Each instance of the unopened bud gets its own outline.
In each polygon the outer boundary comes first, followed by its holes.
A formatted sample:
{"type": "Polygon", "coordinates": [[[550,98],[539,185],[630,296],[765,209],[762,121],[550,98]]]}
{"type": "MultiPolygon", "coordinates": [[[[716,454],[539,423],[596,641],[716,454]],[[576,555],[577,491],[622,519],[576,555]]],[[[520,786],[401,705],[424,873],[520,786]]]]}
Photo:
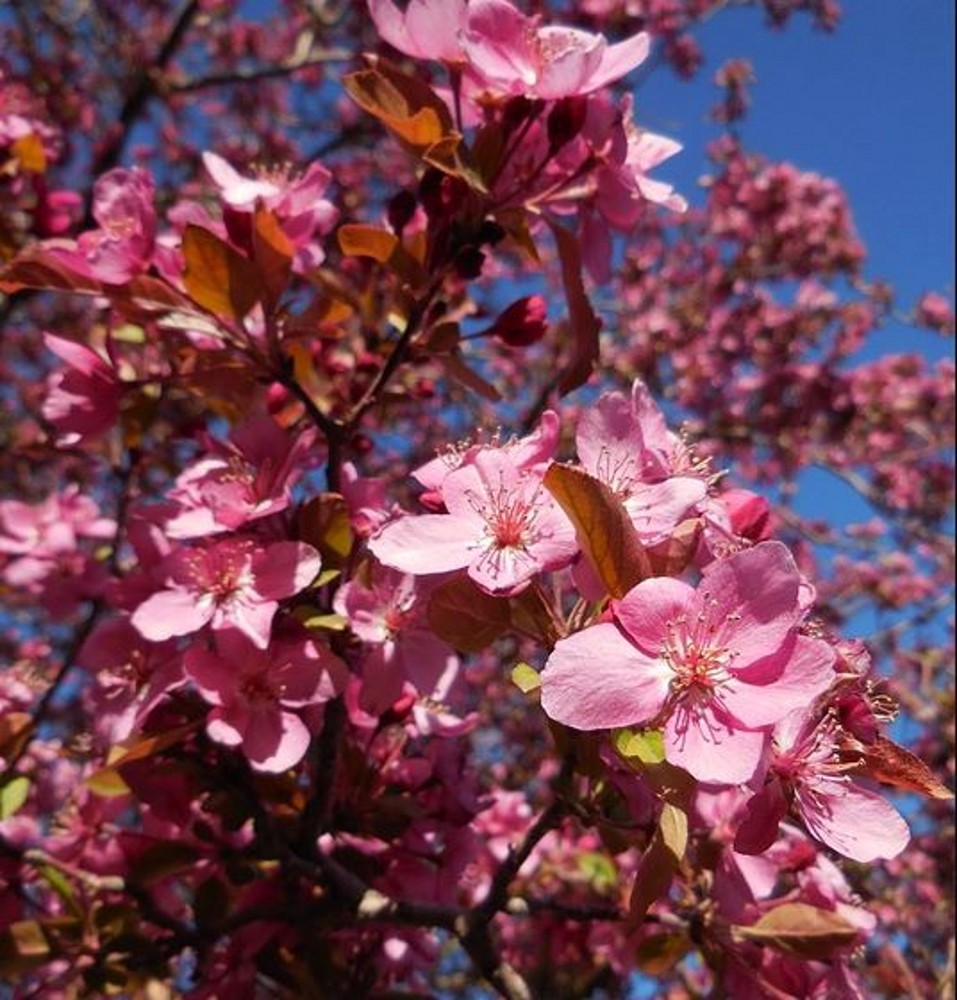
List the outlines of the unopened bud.
{"type": "Polygon", "coordinates": [[[511,347],[526,347],[538,341],[546,334],[548,326],[546,301],[542,295],[530,295],[517,300],[501,313],[488,332],[511,347]]]}

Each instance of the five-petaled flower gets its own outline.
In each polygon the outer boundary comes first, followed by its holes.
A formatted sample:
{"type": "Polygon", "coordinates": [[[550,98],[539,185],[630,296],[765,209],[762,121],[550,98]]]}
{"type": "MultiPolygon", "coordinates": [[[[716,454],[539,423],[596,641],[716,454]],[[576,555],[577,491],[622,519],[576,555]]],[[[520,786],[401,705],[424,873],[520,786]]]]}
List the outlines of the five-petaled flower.
{"type": "Polygon", "coordinates": [[[612,606],[612,620],[594,625],[558,642],[542,674],[542,706],[550,718],[576,729],[595,730],[642,724],[663,726],[667,758],[702,781],[733,784],[748,781],[760,766],[773,724],[826,689],[833,677],[834,652],[826,642],[797,633],[805,613],[801,575],[783,543],[766,542],[709,566],[698,589],[672,578],[654,578],[642,581],[612,606]]]}
{"type": "Polygon", "coordinates": [[[519,468],[503,450],[483,449],[467,464],[446,476],[441,485],[441,496],[449,513],[402,517],[383,528],[370,542],[371,551],[385,564],[409,573],[421,575],[467,568],[472,581],[491,594],[513,594],[521,590],[540,572],[556,569],[569,563],[578,551],[573,527],[542,484],[540,471],[519,468]]]}
{"type": "Polygon", "coordinates": [[[284,771],[302,759],[321,720],[317,708],[336,695],[345,680],[345,665],[326,648],[304,637],[277,638],[267,650],[256,649],[241,632],[229,629],[216,634],[216,652],[199,645],[189,648],[184,659],[185,670],[207,702],[214,706],[207,720],[207,731],[211,739],[228,746],[238,746],[256,770],[273,772],[284,771]]]}
{"type": "Polygon", "coordinates": [[[299,542],[279,542],[263,545],[246,538],[229,538],[209,544],[176,549],[165,561],[166,588],[147,598],[132,614],[132,624],[145,638],[155,641],[192,634],[208,624],[215,631],[233,628],[243,632],[260,650],[268,647],[272,621],[280,601],[305,589],[315,578],[321,566],[320,554],[309,545],[299,542]]]}

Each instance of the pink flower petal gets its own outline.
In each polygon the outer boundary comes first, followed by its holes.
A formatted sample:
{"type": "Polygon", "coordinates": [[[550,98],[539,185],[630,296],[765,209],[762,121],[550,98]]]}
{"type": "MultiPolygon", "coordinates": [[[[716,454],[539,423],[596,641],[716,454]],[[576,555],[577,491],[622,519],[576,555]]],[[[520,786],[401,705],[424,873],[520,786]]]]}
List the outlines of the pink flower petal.
{"type": "Polygon", "coordinates": [[[249,723],[243,738],[243,751],[255,769],[276,773],[284,771],[298,763],[307,752],[311,739],[311,734],[301,719],[295,714],[268,707],[251,711],[249,723]]]}
{"type": "Polygon", "coordinates": [[[161,641],[176,636],[186,635],[199,630],[211,620],[215,609],[212,601],[204,601],[194,593],[180,589],[171,589],[158,592],[147,599],[132,613],[131,622],[144,638],[154,641],[161,641]]]}
{"type": "Polygon", "coordinates": [[[852,784],[835,780],[816,782],[813,796],[799,787],[796,798],[796,803],[807,829],[813,836],[845,857],[863,863],[896,857],[906,847],[910,839],[910,832],[904,819],[892,805],[877,794],[852,784]]]}
{"type": "Polygon", "coordinates": [[[423,575],[460,569],[468,565],[472,557],[472,545],[481,532],[477,519],[471,521],[450,515],[428,514],[404,517],[385,526],[369,542],[369,548],[382,563],[405,572],[423,575]]]}
{"type": "Polygon", "coordinates": [[[808,705],[831,684],[834,678],[833,666],[836,658],[833,648],[825,641],[803,636],[795,636],[790,654],[782,664],[778,656],[753,664],[747,671],[736,671],[735,679],[728,684],[723,693],[725,707],[736,719],[749,728],[754,728],[774,724],[794,710],[808,705]]]}
{"type": "Polygon", "coordinates": [[[600,623],[559,641],[549,658],[541,675],[541,701],[544,711],[555,720],[576,729],[591,730],[620,727],[642,722],[652,718],[659,712],[667,696],[671,671],[663,661],[648,658],[632,645],[612,623],[600,623]]]}
{"type": "Polygon", "coordinates": [[[318,575],[321,568],[321,556],[312,546],[301,542],[278,542],[257,553],[253,560],[257,594],[268,599],[279,600],[290,597],[308,587],[318,575]]]}
{"type": "Polygon", "coordinates": [[[665,725],[665,754],[669,762],[685,769],[700,781],[724,784],[741,784],[750,780],[759,768],[768,742],[767,733],[735,729],[730,729],[726,721],[716,717],[711,708],[706,708],[700,718],[696,719],[679,710],[672,713],[665,725]]]}
{"type": "Polygon", "coordinates": [[[696,592],[692,587],[681,581],[669,578],[654,578],[640,582],[620,600],[612,604],[614,615],[634,642],[649,656],[659,657],[669,633],[669,624],[689,614],[696,600],[696,592]]]}
{"type": "Polygon", "coordinates": [[[594,91],[614,82],[633,70],[648,58],[650,47],[650,36],[643,31],[631,38],[605,48],[599,66],[589,79],[589,91],[594,91]]]}
{"type": "Polygon", "coordinates": [[[710,616],[718,627],[716,642],[733,649],[736,655],[734,670],[739,671],[779,650],[792,630],[799,624],[803,616],[799,603],[800,574],[788,549],[780,542],[768,541],[708,565],[699,589],[709,606],[710,616]]]}

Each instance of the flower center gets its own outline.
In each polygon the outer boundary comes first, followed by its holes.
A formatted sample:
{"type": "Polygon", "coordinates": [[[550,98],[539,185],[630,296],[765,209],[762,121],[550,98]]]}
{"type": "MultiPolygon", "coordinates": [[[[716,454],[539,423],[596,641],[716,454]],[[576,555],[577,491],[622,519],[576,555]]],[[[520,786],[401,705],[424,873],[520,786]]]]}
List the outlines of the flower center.
{"type": "Polygon", "coordinates": [[[247,545],[219,546],[204,551],[191,561],[190,568],[193,581],[196,587],[210,596],[217,605],[228,603],[239,592],[249,587],[252,582],[252,576],[247,545]]]}
{"type": "Polygon", "coordinates": [[[263,673],[258,673],[247,676],[241,681],[239,689],[242,696],[248,703],[259,704],[278,701],[277,692],[263,673]]]}

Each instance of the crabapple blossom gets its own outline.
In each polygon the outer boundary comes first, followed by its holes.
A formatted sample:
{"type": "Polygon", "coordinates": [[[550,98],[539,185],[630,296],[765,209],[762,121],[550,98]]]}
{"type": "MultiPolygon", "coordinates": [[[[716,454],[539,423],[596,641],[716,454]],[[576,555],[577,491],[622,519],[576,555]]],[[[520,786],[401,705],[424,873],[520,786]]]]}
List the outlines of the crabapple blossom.
{"type": "Polygon", "coordinates": [[[178,506],[179,511],[166,521],[165,530],[170,538],[198,538],[236,530],[251,522],[285,510],[289,506],[291,489],[300,476],[313,444],[314,435],[308,432],[293,437],[283,431],[268,417],[251,420],[235,429],[227,442],[209,441],[208,456],[183,470],[167,498],[178,506]]]}
{"type": "Polygon", "coordinates": [[[790,806],[812,836],[847,858],[860,862],[896,857],[907,845],[910,835],[907,824],[896,809],[882,797],[855,781],[855,771],[860,767],[860,757],[855,752],[856,740],[843,730],[834,713],[809,710],[805,707],[795,709],[776,724],[773,731],[770,779],[751,801],[736,842],[738,849],[758,854],[776,834],[778,823],[790,806]]]}
{"type": "Polygon", "coordinates": [[[231,537],[219,541],[176,548],[164,561],[161,567],[166,586],[143,601],[132,614],[131,622],[143,637],[155,641],[192,634],[208,624],[215,632],[232,628],[244,633],[257,648],[265,650],[269,646],[271,625],[280,601],[301,592],[316,578],[321,565],[321,556],[312,546],[299,542],[276,542],[264,545],[248,538],[231,537]]]}
{"type": "MultiPolygon", "coordinates": [[[[953,761],[951,656],[940,612],[951,592],[953,364],[912,353],[872,357],[875,332],[893,339],[898,318],[951,331],[953,310],[932,292],[902,314],[887,285],[869,280],[845,195],[833,180],[747,152],[740,133],[719,136],[698,193],[676,191],[658,174],[680,145],[645,127],[662,116],[627,94],[631,69],[694,71],[702,58],[690,30],[728,5],[716,0],[602,0],[556,4],[479,0],[409,0],[269,5],[128,0],[0,18],[0,378],[0,603],[0,895],[0,978],[16,996],[376,996],[498,992],[510,999],[628,993],[639,969],[659,995],[801,998],[930,995],[947,981],[953,761]],[[859,493],[872,521],[846,529],[802,515],[810,467],[859,493]],[[873,782],[919,792],[912,837],[873,782]],[[879,613],[869,650],[836,634],[879,613]],[[910,751],[886,735],[899,700],[910,751]]],[[[830,24],[832,0],[755,0],[775,25],[799,10],[830,24]]],[[[741,118],[747,73],[740,62],[718,70],[726,120],[741,118]]]]}
{"type": "Polygon", "coordinates": [[[470,463],[448,474],[442,482],[441,494],[448,513],[402,517],[381,529],[370,541],[370,549],[384,564],[406,572],[420,575],[466,568],[472,580],[489,593],[510,594],[524,589],[536,574],[569,564],[578,549],[572,525],[542,485],[541,476],[530,470],[522,470],[504,450],[481,449],[470,463]]]}
{"type": "Polygon", "coordinates": [[[640,724],[663,725],[667,758],[704,782],[739,783],[750,779],[763,761],[771,725],[824,690],[833,678],[834,653],[826,643],[797,633],[805,613],[801,600],[801,576],[785,547],[777,542],[766,542],[710,565],[697,589],[671,578],[654,578],[641,582],[612,606],[613,621],[599,623],[558,642],[541,675],[542,705],[549,717],[578,730],[607,729],[640,724]]]}
{"type": "MultiPolygon", "coordinates": [[[[261,171],[254,177],[245,177],[218,154],[208,151],[203,154],[203,163],[207,172],[218,188],[228,210],[245,217],[253,212],[257,204],[261,204],[275,213],[283,232],[296,249],[295,266],[303,271],[321,264],[325,255],[318,238],[332,231],[338,218],[338,209],[329,201],[322,197],[331,180],[330,172],[319,163],[312,163],[302,176],[293,176],[288,168],[261,171]]],[[[227,229],[231,221],[226,217],[227,229]]]]}
{"type": "Polygon", "coordinates": [[[42,409],[43,417],[53,425],[60,434],[61,443],[72,444],[84,438],[102,433],[110,428],[117,420],[122,392],[122,386],[117,373],[102,357],[88,346],[48,333],[44,335],[44,344],[64,362],[65,366],[51,376],[42,409]]]}
{"type": "Polygon", "coordinates": [[[155,187],[152,175],[142,167],[130,169],[117,168],[100,177],[95,184],[92,214],[99,228],[82,233],[72,247],[65,241],[54,241],[48,245],[50,255],[77,273],[119,286],[147,269],[151,260],[156,236],[157,219],[154,205],[155,187]]]}
{"type": "Polygon", "coordinates": [[[462,37],[464,53],[483,86],[498,94],[517,94],[547,100],[593,93],[629,73],[647,58],[651,41],[648,35],[640,33],[625,41],[610,46],[602,36],[563,26],[539,25],[536,19],[525,15],[506,0],[473,0],[468,5],[462,37]]]}
{"type": "Polygon", "coordinates": [[[348,620],[352,631],[363,641],[366,651],[362,666],[363,682],[360,702],[364,710],[379,714],[393,704],[402,692],[405,683],[410,683],[419,695],[439,702],[444,701],[457,677],[460,663],[451,648],[430,630],[426,617],[428,586],[425,580],[375,565],[370,567],[368,585],[355,578],[344,585],[336,593],[335,610],[348,620]]]}
{"type": "Polygon", "coordinates": [[[636,381],[631,399],[619,393],[605,393],[579,420],[576,431],[576,448],[584,469],[609,487],[622,502],[642,541],[652,543],[668,533],[689,510],[706,496],[707,487],[702,478],[671,474],[669,459],[674,446],[660,413],[648,397],[646,388],[636,381]]]}
{"type": "Polygon", "coordinates": [[[284,771],[298,763],[305,754],[316,726],[317,717],[310,713],[334,696],[344,681],[345,666],[328,650],[304,637],[277,636],[267,648],[257,648],[246,635],[235,629],[227,628],[216,632],[215,651],[198,644],[191,646],[184,658],[185,672],[213,708],[205,726],[211,739],[229,746],[239,746],[255,769],[274,772],[284,771]]]}

